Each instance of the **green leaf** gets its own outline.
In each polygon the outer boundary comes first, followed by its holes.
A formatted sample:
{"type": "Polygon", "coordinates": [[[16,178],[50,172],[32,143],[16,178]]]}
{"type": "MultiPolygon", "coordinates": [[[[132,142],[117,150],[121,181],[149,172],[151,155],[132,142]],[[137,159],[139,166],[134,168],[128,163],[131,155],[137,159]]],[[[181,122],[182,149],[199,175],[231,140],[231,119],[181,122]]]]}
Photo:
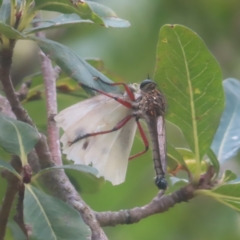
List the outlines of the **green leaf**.
{"type": "Polygon", "coordinates": [[[102,177],[98,178],[96,174],[89,173],[84,171],[78,171],[74,166],[71,170],[71,168],[65,168],[65,171],[71,182],[74,186],[77,191],[81,193],[93,194],[99,191],[105,182],[104,178],[102,177]]]}
{"type": "MultiPolygon", "coordinates": [[[[100,72],[98,71],[84,60],[79,57],[67,47],[56,42],[47,39],[31,38],[36,41],[43,52],[60,67],[65,72],[67,76],[69,76],[75,80],[79,83],[96,89],[102,90],[106,92],[117,92],[119,91],[117,87],[110,86],[105,84],[100,81],[96,80],[97,77],[106,82],[111,83],[113,82],[105,76],[100,72]]],[[[85,90],[89,92],[89,89],[85,88],[85,90]]]]}
{"type": "Polygon", "coordinates": [[[239,112],[240,106],[240,93],[239,95],[240,87],[240,81],[230,78],[231,79],[226,79],[223,83],[226,99],[226,104],[225,109],[220,122],[220,125],[215,135],[214,140],[211,146],[217,157],[221,163],[227,160],[236,155],[239,150],[240,146],[240,110],[239,112]]]}
{"type": "Polygon", "coordinates": [[[229,184],[225,184],[213,190],[197,190],[195,193],[197,194],[206,195],[211,197],[223,204],[224,204],[235,210],[240,211],[240,183],[238,182],[239,183],[229,184]]]}
{"type": "Polygon", "coordinates": [[[3,0],[1,5],[0,12],[0,20],[1,22],[5,22],[5,24],[10,17],[11,13],[11,5],[9,0],[3,0]]]}
{"type": "Polygon", "coordinates": [[[59,169],[64,169],[72,182],[76,188],[79,192],[92,193],[94,193],[98,191],[101,187],[104,182],[103,178],[100,178],[96,175],[98,175],[98,171],[94,168],[93,167],[79,164],[67,164],[69,165],[56,166],[49,168],[44,169],[42,170],[36,175],[32,178],[32,181],[36,180],[45,173],[49,171],[53,171],[59,169]]]}
{"type": "Polygon", "coordinates": [[[226,170],[223,175],[222,178],[221,182],[225,183],[228,182],[235,180],[236,180],[237,176],[237,175],[230,170],[226,170]]]}
{"type": "MultiPolygon", "coordinates": [[[[76,14],[61,14],[55,18],[48,20],[34,20],[33,23],[37,22],[38,23],[38,27],[30,28],[25,30],[23,33],[28,34],[41,31],[48,29],[52,29],[64,27],[70,27],[77,24],[79,25],[84,23],[93,24],[94,22],[90,20],[86,19],[82,19],[81,17],[76,14]]],[[[105,26],[112,27],[127,27],[130,25],[129,22],[115,17],[110,17],[112,18],[107,18],[103,19],[105,26]]]]}
{"type": "MultiPolygon", "coordinates": [[[[187,165],[187,169],[192,173],[196,174],[196,173],[198,170],[197,162],[196,161],[195,156],[191,150],[184,148],[176,148],[176,150],[180,153],[184,160],[186,165],[187,165]]],[[[207,166],[206,161],[202,161],[200,167],[200,173],[202,173],[206,172],[207,168],[207,166]]]]}
{"type": "Polygon", "coordinates": [[[98,3],[90,1],[86,1],[92,10],[94,12],[102,19],[105,25],[105,26],[110,27],[129,27],[130,25],[131,24],[127,21],[119,18],[118,17],[114,11],[107,7],[98,3]]]}
{"type": "Polygon", "coordinates": [[[14,240],[26,240],[26,237],[20,228],[15,221],[11,220],[12,221],[9,221],[7,226],[9,227],[12,233],[13,237],[14,240]]]}
{"type": "Polygon", "coordinates": [[[4,161],[0,159],[0,168],[3,168],[9,171],[14,174],[14,175],[20,179],[22,179],[22,178],[16,171],[9,163],[4,161]]]}
{"type": "Polygon", "coordinates": [[[174,177],[170,177],[168,183],[169,181],[170,185],[167,190],[165,194],[169,194],[176,191],[185,186],[188,184],[188,180],[182,178],[174,177]]]}
{"type": "Polygon", "coordinates": [[[218,160],[215,154],[210,147],[207,152],[207,156],[208,156],[210,161],[214,168],[216,172],[216,175],[218,175],[220,169],[220,165],[218,160]]]}
{"type": "Polygon", "coordinates": [[[96,14],[92,11],[87,2],[88,1],[81,1],[74,3],[73,1],[65,0],[35,0],[35,4],[34,11],[41,10],[60,12],[66,14],[70,14],[75,13],[79,15],[82,19],[87,19],[91,20],[96,23],[104,25],[104,23],[102,19],[96,14]]]}
{"type": "Polygon", "coordinates": [[[56,198],[50,196],[27,184],[26,187],[24,202],[24,210],[25,224],[29,225],[31,232],[31,237],[35,238],[39,240],[55,240],[59,239],[64,240],[86,240],[90,238],[90,230],[88,226],[84,223],[80,215],[77,211],[67,204],[56,198]]]}
{"type": "Polygon", "coordinates": [[[180,166],[186,169],[187,171],[187,166],[181,154],[167,141],[167,149],[168,163],[168,167],[170,172],[175,170],[176,168],[176,167],[180,166]]]}
{"type": "Polygon", "coordinates": [[[0,113],[0,147],[1,147],[6,151],[10,153],[18,155],[20,157],[24,164],[27,164],[26,155],[33,149],[39,138],[38,133],[33,127],[26,123],[12,119],[0,113]]]}
{"type": "Polygon", "coordinates": [[[25,30],[24,33],[27,34],[33,33],[48,29],[52,29],[64,27],[70,27],[77,24],[88,23],[93,23],[91,20],[81,19],[78,15],[74,14],[61,14],[55,18],[48,20],[40,20],[36,21],[35,19],[32,23],[38,23],[38,27],[30,28],[25,30]]]}
{"type": "Polygon", "coordinates": [[[169,107],[166,119],[178,126],[181,130],[196,158],[198,171],[198,177],[200,173],[200,161],[209,148],[217,128],[224,105],[224,95],[222,85],[222,76],[220,67],[216,60],[205,46],[204,42],[200,39],[196,33],[185,27],[180,25],[166,25],[161,28],[159,38],[157,53],[157,60],[154,79],[158,82],[161,89],[165,96],[169,107]]]}
{"type": "Polygon", "coordinates": [[[75,170],[77,171],[86,173],[91,174],[95,176],[97,176],[98,172],[96,169],[90,166],[78,164],[72,164],[70,165],[70,164],[68,165],[56,166],[48,168],[46,168],[42,170],[39,172],[38,173],[38,174],[34,176],[34,179],[36,179],[46,172],[58,169],[68,169],[75,170]]]}
{"type": "Polygon", "coordinates": [[[6,38],[13,39],[21,39],[25,38],[25,35],[24,35],[9,25],[8,25],[5,23],[0,21],[0,34],[4,35],[6,38]]]}

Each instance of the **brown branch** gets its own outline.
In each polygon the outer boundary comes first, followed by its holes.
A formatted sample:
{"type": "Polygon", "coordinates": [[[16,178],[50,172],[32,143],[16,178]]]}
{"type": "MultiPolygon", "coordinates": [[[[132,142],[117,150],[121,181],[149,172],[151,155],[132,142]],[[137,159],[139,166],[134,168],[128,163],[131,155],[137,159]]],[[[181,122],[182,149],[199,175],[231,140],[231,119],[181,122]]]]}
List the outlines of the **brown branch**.
{"type": "Polygon", "coordinates": [[[123,210],[116,212],[106,212],[96,213],[97,220],[98,220],[101,226],[114,226],[120,224],[130,224],[139,222],[141,220],[154,214],[161,213],[167,211],[169,208],[174,206],[174,205],[183,201],[187,201],[193,198],[193,194],[194,190],[193,186],[191,184],[169,195],[163,196],[161,190],[159,193],[151,202],[146,205],[141,207],[137,207],[129,210],[123,210]]]}
{"type": "Polygon", "coordinates": [[[51,61],[44,53],[40,50],[39,54],[41,58],[42,66],[41,65],[44,80],[47,110],[47,126],[48,138],[49,148],[51,153],[52,159],[56,165],[62,165],[62,162],[60,149],[59,134],[59,130],[56,125],[56,122],[54,121],[54,117],[57,113],[57,104],[56,83],[56,74],[52,66],[51,61]]]}
{"type": "Polygon", "coordinates": [[[118,224],[129,224],[136,223],[145,218],[154,214],[165,212],[176,204],[182,202],[186,202],[194,197],[194,191],[198,189],[209,189],[213,187],[211,180],[214,175],[214,170],[211,165],[208,170],[200,179],[198,185],[191,183],[169,195],[163,196],[163,191],[160,191],[158,195],[148,204],[142,207],[138,207],[128,210],[123,210],[116,212],[107,212],[95,213],[98,220],[101,226],[114,226],[118,224]]]}
{"type": "MultiPolygon", "coordinates": [[[[2,177],[6,179],[8,183],[7,186],[6,192],[4,198],[0,211],[0,240],[3,240],[5,235],[8,219],[14,200],[17,193],[19,189],[19,186],[21,183],[19,179],[9,171],[6,170],[2,172],[2,177]]],[[[19,158],[20,157],[14,156],[11,161],[11,164],[15,170],[19,173],[21,173],[22,169],[21,162],[19,158]]]]}
{"type": "Polygon", "coordinates": [[[28,115],[27,113],[21,105],[17,95],[14,89],[10,75],[10,71],[11,67],[13,52],[13,47],[9,49],[2,49],[1,53],[0,64],[0,79],[2,83],[3,88],[7,98],[11,106],[13,112],[17,118],[18,119],[31,125],[34,126],[34,125],[31,119],[28,115]]]}
{"type": "MultiPolygon", "coordinates": [[[[46,99],[47,117],[47,125],[48,141],[50,152],[52,159],[56,165],[62,165],[59,137],[59,130],[54,120],[54,116],[58,113],[57,104],[56,82],[56,78],[57,79],[61,69],[59,67],[55,69],[52,66],[51,60],[40,50],[39,53],[41,61],[41,67],[44,80],[45,92],[46,99]]],[[[37,31],[36,36],[43,38],[45,38],[45,33],[43,32],[38,32],[37,31]]],[[[35,23],[34,26],[37,27],[39,23],[35,23]]]]}
{"type": "MultiPolygon", "coordinates": [[[[90,228],[92,232],[92,240],[106,240],[107,238],[105,234],[97,221],[93,212],[80,197],[64,172],[65,171],[58,171],[58,175],[50,173],[46,173],[44,176],[44,180],[46,180],[46,185],[52,193],[52,194],[71,205],[79,211],[82,217],[85,222],[90,228]]],[[[11,67],[14,44],[13,42],[11,49],[1,49],[0,68],[0,79],[2,83],[6,97],[10,104],[13,112],[18,120],[25,122],[31,125],[36,128],[36,127],[26,111],[22,106],[14,89],[10,75],[10,71],[11,67]]],[[[38,157],[41,168],[45,168],[50,167],[54,165],[54,161],[52,160],[45,136],[40,134],[40,138],[38,142],[35,147],[36,152],[38,157]]]]}
{"type": "Polygon", "coordinates": [[[18,194],[18,200],[16,208],[17,212],[15,216],[14,217],[15,222],[17,223],[25,235],[28,240],[28,233],[27,228],[24,222],[24,213],[23,215],[24,209],[24,204],[23,206],[24,198],[25,188],[24,184],[20,184],[18,194]]]}

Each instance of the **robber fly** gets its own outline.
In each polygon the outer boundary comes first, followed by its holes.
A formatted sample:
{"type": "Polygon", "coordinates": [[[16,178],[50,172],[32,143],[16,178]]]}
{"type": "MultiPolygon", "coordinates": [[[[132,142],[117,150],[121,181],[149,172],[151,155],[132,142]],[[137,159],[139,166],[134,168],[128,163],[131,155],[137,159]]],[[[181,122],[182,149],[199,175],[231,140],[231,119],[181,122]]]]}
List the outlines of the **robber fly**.
{"type": "Polygon", "coordinates": [[[87,87],[99,93],[99,95],[83,101],[72,106],[60,112],[55,118],[57,125],[63,129],[64,133],[60,140],[63,145],[63,151],[67,156],[68,159],[80,164],[91,165],[96,168],[101,176],[110,181],[114,185],[122,183],[125,179],[128,161],[145,153],[149,147],[149,142],[139,120],[143,119],[146,121],[152,143],[153,157],[156,174],[155,182],[159,189],[167,189],[167,183],[165,179],[166,167],[166,152],[165,129],[164,115],[166,106],[163,94],[158,90],[155,82],[149,79],[145,79],[141,84],[112,83],[114,84],[104,83],[111,85],[123,85],[126,91],[124,95],[107,93],[90,87],[87,87]],[[142,138],[145,148],[142,152],[129,157],[135,134],[137,127],[142,138]]]}

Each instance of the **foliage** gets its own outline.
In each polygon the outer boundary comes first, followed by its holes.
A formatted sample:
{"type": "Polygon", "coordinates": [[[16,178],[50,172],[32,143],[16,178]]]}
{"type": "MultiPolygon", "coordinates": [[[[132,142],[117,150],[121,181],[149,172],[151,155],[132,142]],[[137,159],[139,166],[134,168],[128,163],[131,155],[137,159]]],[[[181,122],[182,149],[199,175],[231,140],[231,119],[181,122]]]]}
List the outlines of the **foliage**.
{"type": "MultiPolygon", "coordinates": [[[[228,169],[222,174],[218,174],[222,164],[237,154],[239,147],[240,130],[238,118],[239,114],[239,81],[235,79],[227,79],[222,83],[222,73],[218,63],[197,34],[185,26],[168,24],[161,27],[158,42],[154,79],[165,96],[168,104],[168,111],[166,119],[173,124],[180,130],[185,142],[184,148],[171,142],[168,143],[168,172],[176,177],[171,179],[172,185],[168,190],[169,194],[190,182],[198,183],[201,176],[205,172],[209,165],[213,165],[215,169],[215,174],[212,190],[197,190],[195,195],[206,195],[235,210],[240,211],[239,205],[240,201],[239,191],[240,187],[237,176],[228,169]],[[180,175],[184,172],[187,173],[188,177],[180,175]]],[[[51,40],[31,36],[39,31],[89,23],[107,27],[129,27],[128,21],[119,18],[111,9],[91,1],[79,1],[75,3],[66,0],[56,1],[28,1],[8,1],[4,0],[0,10],[0,36],[3,50],[11,47],[11,43],[20,39],[34,41],[44,53],[62,69],[57,85],[59,91],[58,100],[61,109],[77,101],[78,97],[86,98],[86,94],[93,94],[84,85],[107,92],[121,92],[117,87],[111,87],[93,79],[99,77],[107,82],[113,82],[107,77],[111,74],[104,69],[97,69],[99,61],[92,61],[88,62],[64,45],[51,40]],[[40,20],[34,19],[39,10],[54,11],[62,14],[52,19],[40,20]],[[73,80],[83,85],[82,89],[73,80]],[[32,26],[28,27],[30,22],[32,26]]],[[[24,213],[26,223],[31,225],[31,236],[35,239],[88,239],[91,230],[82,220],[80,215],[67,204],[46,194],[38,185],[38,177],[48,171],[54,171],[58,168],[68,169],[69,176],[78,191],[83,193],[96,192],[102,187],[103,179],[97,179],[97,171],[90,166],[72,165],[64,165],[64,166],[45,169],[33,176],[30,184],[26,184],[24,203],[24,213]]],[[[37,130],[25,123],[9,118],[1,113],[0,118],[0,147],[6,152],[18,155],[21,159],[23,167],[27,165],[27,154],[34,148],[39,136],[37,130]]],[[[23,104],[31,116],[35,114],[36,126],[44,132],[46,128],[46,122],[43,117],[45,113],[44,105],[42,77],[39,73],[31,77],[33,84],[23,104]],[[39,113],[33,113],[37,107],[39,113]]],[[[24,178],[4,159],[0,161],[0,167],[11,172],[21,180],[24,178]]],[[[13,235],[18,227],[8,222],[13,235]]]]}

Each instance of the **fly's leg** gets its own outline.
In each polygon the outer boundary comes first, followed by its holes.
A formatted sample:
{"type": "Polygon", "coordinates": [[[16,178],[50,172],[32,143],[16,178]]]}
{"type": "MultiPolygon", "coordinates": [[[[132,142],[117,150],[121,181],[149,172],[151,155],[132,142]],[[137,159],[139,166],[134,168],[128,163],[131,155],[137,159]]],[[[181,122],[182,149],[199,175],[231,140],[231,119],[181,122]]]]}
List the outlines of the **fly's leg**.
{"type": "Polygon", "coordinates": [[[94,133],[83,134],[85,135],[80,136],[73,140],[74,141],[69,142],[69,146],[70,146],[75,143],[82,139],[94,136],[110,133],[118,130],[122,128],[122,127],[134,116],[130,115],[124,118],[115,126],[110,130],[103,131],[94,133]]]}
{"type": "Polygon", "coordinates": [[[138,128],[139,131],[145,147],[145,150],[142,151],[130,157],[129,160],[131,160],[142,155],[148,151],[149,147],[149,143],[146,135],[138,119],[136,119],[136,121],[138,128]]]}
{"type": "Polygon", "coordinates": [[[126,107],[131,109],[132,108],[132,104],[128,101],[127,101],[120,97],[114,96],[105,92],[91,87],[84,85],[86,87],[90,89],[106,96],[113,99],[121,104],[126,107]]]}
{"type": "Polygon", "coordinates": [[[135,98],[133,93],[127,84],[122,82],[114,83],[110,83],[106,82],[99,77],[94,77],[94,79],[99,81],[107,85],[112,86],[116,86],[123,85],[124,88],[128,95],[130,99],[130,100],[134,101],[135,99],[135,98]]]}

